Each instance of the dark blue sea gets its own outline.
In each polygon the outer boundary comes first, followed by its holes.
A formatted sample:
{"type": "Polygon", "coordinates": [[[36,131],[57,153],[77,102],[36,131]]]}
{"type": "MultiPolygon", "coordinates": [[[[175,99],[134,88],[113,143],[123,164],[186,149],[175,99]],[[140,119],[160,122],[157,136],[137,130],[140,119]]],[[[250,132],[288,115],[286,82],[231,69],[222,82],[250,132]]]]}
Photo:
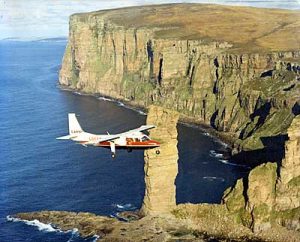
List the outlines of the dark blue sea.
{"type": "MultiPolygon", "coordinates": [[[[13,221],[7,217],[16,213],[43,210],[85,211],[103,215],[113,215],[122,210],[140,208],[144,194],[143,151],[137,151],[130,153],[119,151],[116,159],[112,160],[109,150],[92,147],[87,148],[67,141],[59,141],[54,138],[68,134],[67,113],[75,111],[82,126],[86,131],[98,133],[125,131],[145,123],[146,116],[115,102],[107,101],[62,90],[58,86],[58,74],[66,42],[61,40],[29,41],[0,41],[0,171],[0,242],[23,241],[35,242],[46,241],[92,241],[96,238],[84,240],[74,231],[64,233],[47,225],[29,223],[13,221]]],[[[222,157],[219,151],[225,148],[223,144],[200,129],[179,124],[179,173],[176,180],[177,192],[177,203],[189,202],[196,203],[200,202],[219,203],[224,190],[234,183],[236,179],[245,175],[248,170],[243,167],[233,165],[222,157]]]]}

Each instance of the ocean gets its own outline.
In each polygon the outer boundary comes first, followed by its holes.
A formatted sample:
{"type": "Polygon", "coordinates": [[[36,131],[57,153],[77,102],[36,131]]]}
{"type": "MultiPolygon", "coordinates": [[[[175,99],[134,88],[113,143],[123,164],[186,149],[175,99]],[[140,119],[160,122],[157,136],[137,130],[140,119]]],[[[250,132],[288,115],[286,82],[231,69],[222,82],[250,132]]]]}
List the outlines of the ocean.
{"type": "MultiPolygon", "coordinates": [[[[109,150],[95,147],[84,147],[71,142],[54,139],[67,134],[68,126],[67,113],[75,112],[84,130],[94,133],[116,133],[137,127],[145,123],[146,116],[142,113],[125,106],[124,104],[103,99],[62,90],[58,86],[58,74],[67,40],[54,39],[41,41],[0,41],[0,134],[1,138],[0,149],[0,242],[27,241],[31,242],[44,241],[94,241],[95,238],[81,239],[76,230],[63,232],[48,225],[42,224],[37,221],[31,222],[18,221],[11,219],[12,215],[19,212],[27,212],[43,210],[55,210],[82,211],[111,216],[120,211],[138,209],[141,205],[144,194],[143,150],[130,153],[126,151],[117,151],[117,157],[112,160],[109,150]]],[[[178,124],[179,173],[176,179],[176,197],[177,203],[192,202],[219,203],[225,189],[234,184],[237,179],[246,175],[249,171],[247,167],[237,166],[222,157],[220,150],[225,150],[224,144],[197,127],[178,124]]]]}

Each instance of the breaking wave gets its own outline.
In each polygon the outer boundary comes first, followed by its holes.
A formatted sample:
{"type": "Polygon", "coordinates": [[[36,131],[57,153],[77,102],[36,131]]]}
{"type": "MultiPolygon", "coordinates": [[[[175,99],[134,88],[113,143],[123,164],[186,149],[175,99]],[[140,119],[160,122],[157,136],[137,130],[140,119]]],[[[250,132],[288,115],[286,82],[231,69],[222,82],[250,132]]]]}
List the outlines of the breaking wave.
{"type": "Polygon", "coordinates": [[[117,103],[118,106],[124,107],[125,105],[125,104],[119,101],[117,103]]]}
{"type": "MultiPolygon", "coordinates": [[[[31,221],[29,220],[25,220],[17,218],[12,217],[8,215],[7,218],[6,216],[7,221],[12,222],[22,222],[28,225],[37,227],[39,231],[50,232],[63,232],[62,230],[55,228],[50,224],[47,224],[43,223],[36,219],[31,221]]],[[[66,231],[69,232],[71,231],[66,231]]],[[[77,230],[76,231],[77,233],[77,230]]]]}
{"type": "Polygon", "coordinates": [[[110,98],[104,97],[98,97],[98,100],[112,102],[116,103],[118,106],[123,107],[127,109],[132,110],[140,114],[141,115],[146,115],[146,113],[141,110],[138,109],[127,105],[120,101],[115,100],[110,98]]]}
{"type": "Polygon", "coordinates": [[[109,98],[103,97],[98,97],[98,101],[99,100],[105,101],[114,102],[114,100],[109,98]]]}
{"type": "Polygon", "coordinates": [[[233,163],[228,161],[229,160],[222,159],[218,160],[224,164],[234,166],[242,167],[250,169],[250,167],[246,165],[233,163]]]}
{"type": "MultiPolygon", "coordinates": [[[[31,221],[32,220],[27,220],[23,219],[15,218],[8,215],[6,218],[8,222],[22,222],[26,224],[27,225],[37,227],[38,230],[44,232],[51,232],[64,233],[66,234],[71,233],[71,237],[69,238],[67,242],[69,242],[73,241],[74,238],[79,237],[79,233],[77,228],[73,228],[72,230],[63,231],[60,229],[53,227],[53,225],[51,224],[47,224],[43,223],[36,219],[31,221]]],[[[95,240],[92,241],[98,241],[96,240],[100,237],[96,235],[94,236],[95,240]]]]}
{"type": "Polygon", "coordinates": [[[218,153],[214,150],[210,150],[209,152],[211,157],[222,158],[223,156],[223,154],[222,153],[218,153]]]}
{"type": "Polygon", "coordinates": [[[226,147],[230,146],[221,140],[213,137],[214,142],[221,144],[223,147],[228,148],[226,147]]]}
{"type": "Polygon", "coordinates": [[[127,204],[123,204],[125,205],[119,204],[113,204],[112,206],[116,208],[118,211],[133,210],[137,209],[135,206],[129,203],[127,204]]]}
{"type": "Polygon", "coordinates": [[[205,136],[212,137],[212,135],[210,133],[206,132],[203,133],[205,136]]]}
{"type": "Polygon", "coordinates": [[[91,242],[96,242],[100,237],[101,236],[95,235],[93,236],[94,240],[91,242]]]}
{"type": "Polygon", "coordinates": [[[132,110],[140,114],[141,115],[146,115],[146,113],[141,110],[138,109],[130,106],[128,106],[123,103],[119,101],[118,100],[117,105],[123,107],[127,109],[132,110]]]}

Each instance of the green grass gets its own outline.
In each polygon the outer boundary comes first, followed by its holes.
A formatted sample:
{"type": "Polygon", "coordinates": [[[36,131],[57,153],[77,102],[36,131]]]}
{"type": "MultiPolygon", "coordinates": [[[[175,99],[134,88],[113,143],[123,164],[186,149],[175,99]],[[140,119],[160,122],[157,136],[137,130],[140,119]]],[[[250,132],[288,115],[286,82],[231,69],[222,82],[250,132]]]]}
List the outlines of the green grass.
{"type": "Polygon", "coordinates": [[[247,7],[229,6],[202,4],[166,4],[160,5],[141,6],[100,11],[84,14],[77,14],[72,16],[71,20],[84,21],[89,21],[87,18],[93,16],[106,19],[116,24],[125,28],[143,28],[152,29],[155,33],[155,38],[180,39],[199,39],[211,42],[215,41],[232,43],[236,52],[249,52],[276,51],[280,50],[285,51],[295,49],[299,46],[299,28],[300,24],[299,11],[294,11],[278,9],[263,9],[247,7]]]}

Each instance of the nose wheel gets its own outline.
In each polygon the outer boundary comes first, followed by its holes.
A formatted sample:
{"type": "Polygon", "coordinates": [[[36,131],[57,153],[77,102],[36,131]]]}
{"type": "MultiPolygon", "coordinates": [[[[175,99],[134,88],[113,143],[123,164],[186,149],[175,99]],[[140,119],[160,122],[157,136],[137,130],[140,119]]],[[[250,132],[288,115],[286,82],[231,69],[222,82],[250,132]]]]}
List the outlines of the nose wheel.
{"type": "Polygon", "coordinates": [[[156,150],[156,153],[157,155],[160,154],[160,150],[156,150]]]}
{"type": "Polygon", "coordinates": [[[111,156],[113,159],[117,156],[116,155],[115,153],[112,153],[111,156]]]}

